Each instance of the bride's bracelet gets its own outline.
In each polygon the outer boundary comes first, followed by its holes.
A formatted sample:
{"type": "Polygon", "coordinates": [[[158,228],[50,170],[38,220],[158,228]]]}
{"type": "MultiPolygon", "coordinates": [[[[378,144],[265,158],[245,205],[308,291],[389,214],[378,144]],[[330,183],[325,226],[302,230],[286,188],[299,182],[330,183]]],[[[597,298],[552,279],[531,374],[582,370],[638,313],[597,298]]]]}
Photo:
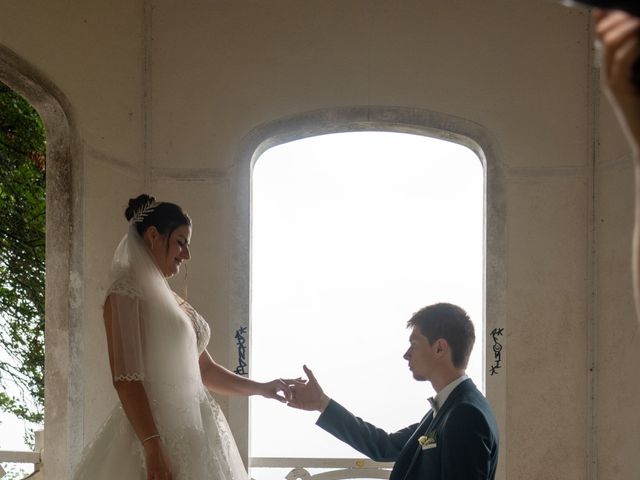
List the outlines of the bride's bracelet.
{"type": "Polygon", "coordinates": [[[152,435],[147,437],[141,441],[141,444],[143,444],[149,440],[160,437],[161,435],[158,433],[152,435]]]}

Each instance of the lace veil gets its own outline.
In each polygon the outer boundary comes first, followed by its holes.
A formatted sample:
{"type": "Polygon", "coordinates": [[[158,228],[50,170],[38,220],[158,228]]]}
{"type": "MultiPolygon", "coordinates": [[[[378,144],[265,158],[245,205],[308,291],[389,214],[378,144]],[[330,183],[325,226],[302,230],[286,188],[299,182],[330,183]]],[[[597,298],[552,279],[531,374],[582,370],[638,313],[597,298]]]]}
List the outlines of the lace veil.
{"type": "Polygon", "coordinates": [[[156,421],[168,428],[190,425],[201,420],[197,400],[202,389],[195,333],[190,320],[178,304],[171,289],[132,222],[127,233],[119,244],[114,254],[111,270],[111,286],[108,292],[112,315],[111,329],[113,353],[112,357],[114,381],[143,381],[150,400],[157,408],[155,412],[156,421]]]}

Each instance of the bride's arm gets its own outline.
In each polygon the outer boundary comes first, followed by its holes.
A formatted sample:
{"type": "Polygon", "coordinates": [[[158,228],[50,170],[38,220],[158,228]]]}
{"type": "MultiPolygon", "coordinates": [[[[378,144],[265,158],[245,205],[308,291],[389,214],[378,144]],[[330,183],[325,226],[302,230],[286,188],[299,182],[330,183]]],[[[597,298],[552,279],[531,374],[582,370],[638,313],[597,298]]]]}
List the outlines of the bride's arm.
{"type": "MultiPolygon", "coordinates": [[[[143,445],[148,473],[154,472],[158,473],[171,472],[171,466],[163,446],[162,439],[159,435],[151,411],[147,395],[142,381],[126,381],[114,380],[113,384],[123,407],[125,413],[136,435],[143,445]]],[[[114,360],[114,346],[112,330],[112,314],[111,301],[107,299],[104,306],[104,319],[108,346],[109,360],[113,378],[115,377],[114,360]]]]}
{"type": "Polygon", "coordinates": [[[236,374],[228,370],[215,362],[206,350],[200,356],[199,362],[201,375],[203,383],[209,390],[215,393],[225,395],[240,395],[244,396],[259,395],[284,402],[290,400],[291,392],[289,385],[293,382],[290,380],[276,379],[269,382],[258,382],[236,374]]]}

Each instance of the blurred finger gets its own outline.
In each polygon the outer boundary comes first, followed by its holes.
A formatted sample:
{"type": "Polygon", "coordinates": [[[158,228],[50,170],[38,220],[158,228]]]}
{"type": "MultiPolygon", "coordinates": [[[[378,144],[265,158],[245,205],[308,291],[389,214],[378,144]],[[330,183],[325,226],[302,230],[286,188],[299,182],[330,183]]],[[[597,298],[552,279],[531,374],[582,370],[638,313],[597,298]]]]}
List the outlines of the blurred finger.
{"type": "Polygon", "coordinates": [[[611,71],[614,60],[619,59],[620,51],[621,47],[628,42],[636,39],[640,30],[640,20],[634,20],[620,25],[616,28],[606,33],[602,38],[602,67],[607,78],[611,76],[611,71]]]}
{"type": "Polygon", "coordinates": [[[608,79],[611,87],[622,93],[624,92],[633,94],[638,93],[631,86],[630,82],[632,77],[633,66],[640,56],[640,39],[636,37],[630,39],[618,48],[613,55],[611,60],[610,69],[608,73],[608,79]]]}
{"type": "Polygon", "coordinates": [[[640,19],[632,18],[620,23],[614,28],[609,30],[601,36],[603,42],[607,47],[615,48],[631,37],[637,35],[640,27],[640,19]]]}
{"type": "Polygon", "coordinates": [[[621,73],[625,75],[630,75],[632,66],[638,59],[638,55],[640,48],[640,39],[636,38],[632,38],[619,48],[615,55],[616,63],[621,70],[621,73]]]}
{"type": "Polygon", "coordinates": [[[634,17],[624,12],[620,11],[611,11],[604,14],[594,27],[594,30],[597,35],[602,36],[613,29],[617,28],[620,24],[630,19],[633,19],[634,17]]]}
{"type": "Polygon", "coordinates": [[[592,18],[594,22],[598,22],[607,15],[607,11],[600,9],[594,9],[592,12],[592,18]]]}

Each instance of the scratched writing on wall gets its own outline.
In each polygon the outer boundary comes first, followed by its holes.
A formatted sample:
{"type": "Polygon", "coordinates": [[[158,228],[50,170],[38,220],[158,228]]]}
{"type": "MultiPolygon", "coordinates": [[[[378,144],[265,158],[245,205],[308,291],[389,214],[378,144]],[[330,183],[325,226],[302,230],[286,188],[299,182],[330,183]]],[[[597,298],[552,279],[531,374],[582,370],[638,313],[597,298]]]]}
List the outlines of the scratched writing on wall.
{"type": "Polygon", "coordinates": [[[492,349],[494,353],[494,361],[490,368],[490,375],[492,376],[498,374],[498,370],[502,367],[503,358],[502,357],[502,349],[503,347],[499,340],[503,335],[504,328],[494,328],[490,334],[493,340],[493,345],[492,349]]]}
{"type": "Polygon", "coordinates": [[[247,367],[248,367],[246,355],[246,339],[247,327],[242,325],[235,333],[235,337],[238,353],[238,365],[235,369],[234,372],[239,375],[248,375],[247,367]]]}

